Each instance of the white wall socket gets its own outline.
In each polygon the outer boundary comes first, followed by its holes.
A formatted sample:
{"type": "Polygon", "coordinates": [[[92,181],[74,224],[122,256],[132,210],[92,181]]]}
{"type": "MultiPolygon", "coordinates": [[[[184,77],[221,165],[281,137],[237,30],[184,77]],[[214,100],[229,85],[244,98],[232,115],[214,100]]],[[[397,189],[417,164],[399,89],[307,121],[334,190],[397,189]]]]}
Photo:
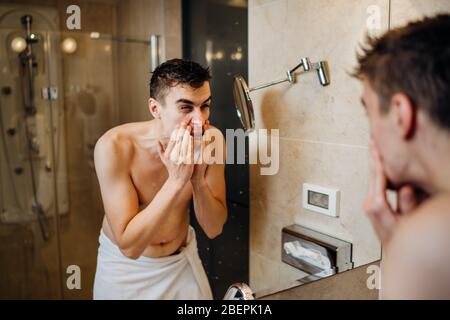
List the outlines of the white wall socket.
{"type": "Polygon", "coordinates": [[[303,207],[306,209],[323,214],[333,217],[339,217],[340,201],[340,192],[338,189],[328,188],[323,187],[307,183],[303,183],[303,207]]]}

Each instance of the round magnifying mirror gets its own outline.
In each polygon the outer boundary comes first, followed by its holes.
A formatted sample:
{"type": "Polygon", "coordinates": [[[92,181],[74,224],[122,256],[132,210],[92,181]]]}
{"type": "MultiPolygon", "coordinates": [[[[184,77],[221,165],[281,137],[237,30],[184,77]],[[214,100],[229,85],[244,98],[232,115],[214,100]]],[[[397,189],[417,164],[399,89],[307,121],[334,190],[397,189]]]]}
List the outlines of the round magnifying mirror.
{"type": "Polygon", "coordinates": [[[253,109],[252,102],[249,95],[250,90],[249,89],[246,82],[242,76],[235,76],[234,79],[233,92],[235,104],[238,116],[240,119],[243,126],[246,131],[250,131],[254,129],[255,126],[254,121],[254,113],[253,109]]]}

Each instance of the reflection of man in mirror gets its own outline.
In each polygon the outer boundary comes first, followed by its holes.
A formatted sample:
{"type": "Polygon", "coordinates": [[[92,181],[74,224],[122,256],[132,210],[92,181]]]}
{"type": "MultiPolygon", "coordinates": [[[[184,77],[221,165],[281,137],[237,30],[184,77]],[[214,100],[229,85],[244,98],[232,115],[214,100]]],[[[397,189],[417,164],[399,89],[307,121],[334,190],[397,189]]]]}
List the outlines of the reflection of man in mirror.
{"type": "Polygon", "coordinates": [[[415,299],[450,299],[450,88],[450,15],[441,15],[409,24],[402,28],[390,31],[379,39],[369,39],[363,54],[358,57],[359,65],[355,73],[364,85],[362,100],[368,115],[371,129],[371,151],[373,166],[373,175],[368,196],[364,207],[385,249],[382,267],[382,298],[415,299]],[[396,209],[392,208],[386,197],[387,189],[395,190],[398,196],[396,209]]]}
{"type": "Polygon", "coordinates": [[[150,121],[124,124],[108,131],[98,141],[95,148],[95,165],[100,185],[105,212],[101,233],[94,292],[94,299],[211,299],[212,295],[208,280],[198,255],[195,233],[189,222],[189,203],[193,199],[196,219],[207,236],[212,239],[221,234],[227,215],[224,174],[224,162],[211,164],[201,157],[194,159],[195,150],[205,150],[206,136],[213,131],[220,133],[213,135],[225,142],[220,132],[208,124],[211,106],[210,75],[208,70],[194,62],[176,59],[161,64],[153,73],[150,83],[149,109],[154,118],[150,121]]]}

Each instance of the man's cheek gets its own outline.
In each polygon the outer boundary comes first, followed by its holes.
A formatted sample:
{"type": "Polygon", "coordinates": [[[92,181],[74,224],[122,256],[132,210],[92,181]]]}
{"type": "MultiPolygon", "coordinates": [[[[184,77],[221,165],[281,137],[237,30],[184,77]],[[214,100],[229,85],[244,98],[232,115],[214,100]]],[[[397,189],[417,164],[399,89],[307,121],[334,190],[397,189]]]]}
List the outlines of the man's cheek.
{"type": "Polygon", "coordinates": [[[171,119],[171,123],[173,127],[177,127],[175,126],[182,124],[180,123],[185,122],[189,119],[188,118],[185,114],[175,114],[171,119]]]}
{"type": "Polygon", "coordinates": [[[188,123],[189,122],[192,120],[192,116],[189,114],[187,114],[183,116],[180,120],[180,122],[183,121],[188,123]]]}
{"type": "Polygon", "coordinates": [[[390,150],[387,150],[389,146],[385,143],[381,145],[380,150],[379,148],[381,160],[383,165],[383,170],[387,180],[387,189],[393,190],[397,190],[401,182],[398,175],[397,161],[390,150]]]}

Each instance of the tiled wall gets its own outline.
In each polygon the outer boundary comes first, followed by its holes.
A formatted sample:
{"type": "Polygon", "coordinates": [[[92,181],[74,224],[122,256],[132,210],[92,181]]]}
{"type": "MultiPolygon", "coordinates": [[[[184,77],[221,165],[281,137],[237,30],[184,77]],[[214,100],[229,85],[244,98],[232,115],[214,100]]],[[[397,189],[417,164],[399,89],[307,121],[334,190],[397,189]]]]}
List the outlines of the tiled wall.
{"type": "MultiPolygon", "coordinates": [[[[161,35],[160,48],[160,62],[173,58],[181,58],[182,53],[181,44],[181,0],[134,0],[132,1],[118,1],[117,6],[117,36],[128,37],[136,39],[149,40],[152,34],[161,35]]],[[[151,76],[150,55],[150,49],[148,45],[137,43],[124,43],[118,45],[118,70],[119,123],[151,120],[151,115],[148,109],[149,88],[148,84],[151,76]]]]}
{"type": "Polygon", "coordinates": [[[400,26],[410,21],[420,18],[424,16],[432,16],[439,13],[450,13],[450,1],[446,0],[425,0],[427,1],[419,0],[391,0],[391,27],[395,27],[400,26]]]}
{"type": "Polygon", "coordinates": [[[391,11],[391,25],[398,25],[411,18],[438,11],[448,10],[450,2],[445,0],[428,1],[386,0],[317,0],[249,0],[249,85],[253,86],[284,77],[285,71],[295,66],[301,57],[307,56],[314,62],[318,60],[328,60],[332,83],[327,87],[321,87],[314,73],[302,74],[295,85],[283,84],[251,93],[254,105],[257,128],[280,129],[280,168],[278,174],[271,176],[262,176],[257,165],[251,167],[250,204],[250,283],[254,290],[263,290],[300,277],[302,273],[281,262],[281,227],[296,223],[353,243],[353,260],[356,266],[369,263],[380,258],[380,245],[361,207],[368,188],[370,165],[368,151],[369,131],[368,122],[360,103],[361,84],[348,75],[356,62],[355,51],[368,29],[367,21],[372,17],[375,9],[380,15],[380,29],[371,29],[369,33],[377,35],[387,30],[389,23],[389,6],[391,11]],[[305,182],[339,189],[341,193],[341,213],[339,218],[327,217],[302,208],[302,186],[305,182]]]}

